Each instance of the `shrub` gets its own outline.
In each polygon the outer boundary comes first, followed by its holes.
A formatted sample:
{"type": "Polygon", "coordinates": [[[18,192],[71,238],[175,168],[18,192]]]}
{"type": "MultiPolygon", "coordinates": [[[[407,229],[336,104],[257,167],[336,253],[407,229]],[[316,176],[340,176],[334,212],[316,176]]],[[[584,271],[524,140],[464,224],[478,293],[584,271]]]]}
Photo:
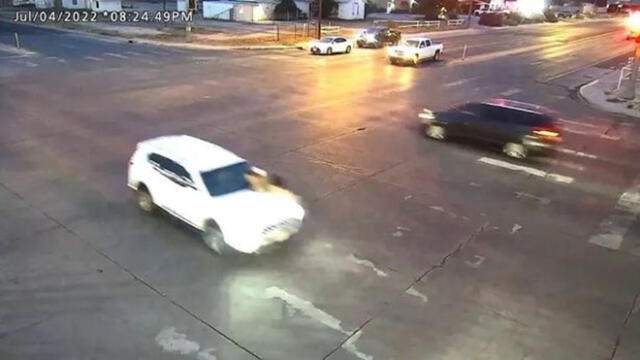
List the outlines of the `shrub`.
{"type": "Polygon", "coordinates": [[[555,23],[558,22],[558,18],[555,12],[551,11],[547,9],[546,11],[545,9],[544,16],[546,21],[551,23],[555,23]]]}
{"type": "Polygon", "coordinates": [[[300,11],[293,0],[282,0],[274,7],[274,18],[278,20],[283,20],[296,19],[300,16],[300,11]]]}

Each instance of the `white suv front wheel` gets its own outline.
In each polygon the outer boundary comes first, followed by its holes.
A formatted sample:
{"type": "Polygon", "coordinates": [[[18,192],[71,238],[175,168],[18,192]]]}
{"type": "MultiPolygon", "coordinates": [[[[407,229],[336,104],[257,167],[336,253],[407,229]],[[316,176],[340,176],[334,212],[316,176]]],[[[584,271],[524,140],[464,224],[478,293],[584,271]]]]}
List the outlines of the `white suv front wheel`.
{"type": "Polygon", "coordinates": [[[153,198],[147,188],[142,184],[135,192],[135,199],[137,206],[138,204],[139,209],[146,213],[153,213],[156,208],[154,203],[153,198]]]}
{"type": "Polygon", "coordinates": [[[225,243],[224,238],[222,231],[216,222],[212,220],[208,220],[205,224],[202,234],[203,240],[208,247],[217,253],[221,255],[229,252],[230,249],[228,245],[225,243]]]}

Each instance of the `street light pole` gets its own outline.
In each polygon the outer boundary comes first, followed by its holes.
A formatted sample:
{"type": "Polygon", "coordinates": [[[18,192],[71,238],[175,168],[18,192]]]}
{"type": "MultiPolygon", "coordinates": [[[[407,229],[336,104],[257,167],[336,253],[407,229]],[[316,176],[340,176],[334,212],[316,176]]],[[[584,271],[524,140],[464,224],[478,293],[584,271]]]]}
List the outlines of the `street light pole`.
{"type": "Polygon", "coordinates": [[[469,6],[467,22],[467,27],[470,28],[471,26],[472,13],[473,11],[474,0],[469,0],[469,6]]]}
{"type": "Polygon", "coordinates": [[[322,12],[322,1],[324,0],[318,0],[318,19],[316,32],[316,36],[319,40],[321,37],[321,30],[322,12]]]}
{"type": "Polygon", "coordinates": [[[638,76],[638,72],[640,63],[640,44],[636,41],[636,46],[634,52],[633,62],[632,62],[630,78],[627,81],[626,87],[622,97],[628,100],[634,100],[636,96],[636,84],[638,76]]]}

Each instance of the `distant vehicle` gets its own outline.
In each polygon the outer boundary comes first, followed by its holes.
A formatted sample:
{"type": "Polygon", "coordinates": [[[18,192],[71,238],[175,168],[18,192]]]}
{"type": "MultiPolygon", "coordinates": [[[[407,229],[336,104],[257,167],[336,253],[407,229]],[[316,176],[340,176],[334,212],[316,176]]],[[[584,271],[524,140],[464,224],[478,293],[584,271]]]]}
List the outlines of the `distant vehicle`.
{"type": "Polygon", "coordinates": [[[352,44],[350,40],[344,37],[340,36],[328,36],[322,38],[318,40],[311,41],[309,45],[310,51],[313,55],[321,54],[325,54],[330,55],[336,53],[350,53],[352,49],[352,44]]]}
{"type": "Polygon", "coordinates": [[[639,40],[640,32],[640,12],[630,12],[626,20],[627,26],[629,31],[627,35],[627,40],[633,39],[637,41],[639,40]]]}
{"type": "Polygon", "coordinates": [[[425,60],[430,59],[435,61],[439,59],[444,50],[443,44],[434,42],[429,38],[420,37],[405,39],[400,45],[389,47],[387,50],[389,60],[392,64],[411,63],[416,65],[425,60]]]}
{"type": "Polygon", "coordinates": [[[21,6],[31,5],[35,5],[35,0],[12,0],[12,5],[16,7],[21,6]]]}
{"type": "Polygon", "coordinates": [[[144,212],[151,213],[160,208],[202,232],[205,244],[218,253],[224,253],[231,249],[244,253],[253,253],[273,244],[283,242],[300,229],[305,212],[297,196],[286,189],[279,178],[268,174],[263,170],[251,166],[243,159],[229,151],[211,143],[187,135],[174,135],[154,138],[139,143],[129,163],[128,186],[134,190],[137,205],[144,212]]]}
{"type": "Polygon", "coordinates": [[[378,48],[387,45],[397,45],[401,38],[401,34],[398,30],[393,30],[387,27],[372,27],[368,28],[360,33],[357,38],[356,43],[358,47],[373,47],[378,48]]]}
{"type": "Polygon", "coordinates": [[[481,4],[478,8],[473,11],[473,15],[475,16],[479,16],[485,13],[487,13],[491,12],[491,10],[489,4],[481,4]]]}
{"type": "Polygon", "coordinates": [[[418,115],[424,126],[425,134],[432,139],[443,140],[449,137],[458,137],[479,140],[491,144],[501,146],[504,153],[508,156],[522,160],[532,154],[544,154],[561,142],[561,135],[552,116],[540,106],[509,100],[500,99],[491,102],[481,103],[469,103],[441,112],[433,112],[426,108],[418,115]]]}

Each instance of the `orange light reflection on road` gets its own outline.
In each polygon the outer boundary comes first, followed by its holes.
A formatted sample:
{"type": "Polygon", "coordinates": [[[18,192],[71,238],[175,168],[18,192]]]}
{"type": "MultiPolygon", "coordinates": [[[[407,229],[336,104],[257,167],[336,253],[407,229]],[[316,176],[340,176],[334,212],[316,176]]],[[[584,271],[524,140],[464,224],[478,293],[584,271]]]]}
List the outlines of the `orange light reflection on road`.
{"type": "MultiPolygon", "coordinates": [[[[311,83],[306,102],[314,111],[314,118],[325,124],[329,124],[333,127],[347,126],[357,120],[357,107],[365,103],[364,99],[370,98],[372,103],[380,104],[388,101],[378,96],[381,92],[396,91],[402,91],[410,88],[414,84],[416,72],[420,70],[412,67],[399,67],[380,63],[379,59],[365,57],[355,66],[351,64],[341,64],[337,61],[333,61],[339,56],[354,56],[352,55],[334,55],[322,59],[322,71],[315,71],[316,82],[311,83]]],[[[400,97],[392,101],[403,101],[400,97]]]]}

